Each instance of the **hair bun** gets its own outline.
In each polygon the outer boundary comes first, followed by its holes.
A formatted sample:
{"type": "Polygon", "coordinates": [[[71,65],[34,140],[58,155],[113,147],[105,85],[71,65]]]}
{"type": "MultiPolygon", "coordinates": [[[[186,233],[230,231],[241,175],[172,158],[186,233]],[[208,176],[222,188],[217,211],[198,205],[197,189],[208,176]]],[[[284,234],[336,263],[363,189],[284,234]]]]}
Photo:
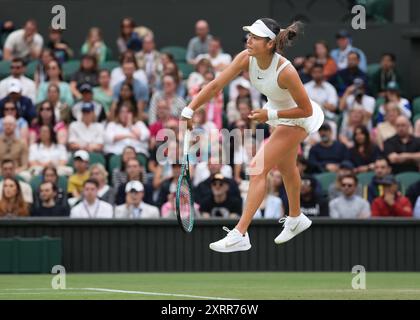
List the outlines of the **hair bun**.
{"type": "Polygon", "coordinates": [[[288,40],[292,40],[297,36],[297,32],[293,30],[288,30],[288,40]]]}

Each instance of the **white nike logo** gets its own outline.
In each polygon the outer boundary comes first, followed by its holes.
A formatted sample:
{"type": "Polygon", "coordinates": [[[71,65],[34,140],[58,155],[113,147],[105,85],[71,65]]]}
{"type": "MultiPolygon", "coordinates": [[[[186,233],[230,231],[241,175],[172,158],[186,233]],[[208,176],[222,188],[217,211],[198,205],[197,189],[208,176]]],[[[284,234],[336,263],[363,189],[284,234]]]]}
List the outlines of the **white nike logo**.
{"type": "Polygon", "coordinates": [[[294,228],[290,228],[291,231],[294,232],[299,224],[300,222],[299,220],[294,228]]]}
{"type": "Polygon", "coordinates": [[[233,243],[226,243],[225,246],[227,248],[232,247],[237,244],[241,242],[241,240],[239,240],[233,243]]]}

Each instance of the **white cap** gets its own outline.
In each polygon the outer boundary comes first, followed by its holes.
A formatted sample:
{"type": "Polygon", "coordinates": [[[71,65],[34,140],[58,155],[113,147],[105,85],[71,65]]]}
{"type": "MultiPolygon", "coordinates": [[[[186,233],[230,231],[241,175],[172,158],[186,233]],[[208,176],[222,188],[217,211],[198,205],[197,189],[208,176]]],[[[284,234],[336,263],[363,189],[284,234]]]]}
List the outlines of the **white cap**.
{"type": "Polygon", "coordinates": [[[244,88],[249,90],[251,87],[251,85],[249,81],[245,79],[241,79],[239,82],[238,80],[237,87],[240,86],[244,88]]]}
{"type": "Polygon", "coordinates": [[[126,184],[125,191],[127,193],[133,191],[140,192],[144,191],[144,187],[142,183],[140,181],[132,180],[134,181],[130,181],[126,184]]]}
{"type": "Polygon", "coordinates": [[[251,33],[257,36],[262,37],[267,37],[271,39],[272,40],[276,38],[276,34],[269,29],[264,23],[263,21],[259,19],[260,20],[255,21],[251,26],[245,26],[244,25],[243,30],[251,33]]]}
{"type": "Polygon", "coordinates": [[[75,152],[73,157],[74,159],[79,158],[83,160],[84,161],[89,161],[89,153],[87,151],[83,150],[79,150],[75,152]]]}
{"type": "Polygon", "coordinates": [[[8,93],[20,93],[22,90],[22,86],[20,80],[16,79],[11,79],[13,80],[10,80],[8,88],[8,93]]]}

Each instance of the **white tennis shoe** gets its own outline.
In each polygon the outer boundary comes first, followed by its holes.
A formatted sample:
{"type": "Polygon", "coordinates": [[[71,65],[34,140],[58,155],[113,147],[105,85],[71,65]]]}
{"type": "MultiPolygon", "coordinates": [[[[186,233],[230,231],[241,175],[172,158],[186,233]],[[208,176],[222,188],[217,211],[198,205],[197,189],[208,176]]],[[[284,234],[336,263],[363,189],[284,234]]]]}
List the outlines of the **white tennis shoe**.
{"type": "Polygon", "coordinates": [[[304,231],[310,227],[313,222],[302,213],[297,217],[290,217],[288,216],[280,219],[279,222],[284,223],[282,232],[275,238],[274,242],[277,244],[281,244],[287,242],[300,233],[304,231]]]}
{"type": "Polygon", "coordinates": [[[243,236],[237,229],[229,230],[226,226],[222,229],[229,233],[222,239],[216,242],[211,243],[209,246],[211,250],[225,253],[250,250],[251,246],[248,233],[248,232],[243,236]]]}

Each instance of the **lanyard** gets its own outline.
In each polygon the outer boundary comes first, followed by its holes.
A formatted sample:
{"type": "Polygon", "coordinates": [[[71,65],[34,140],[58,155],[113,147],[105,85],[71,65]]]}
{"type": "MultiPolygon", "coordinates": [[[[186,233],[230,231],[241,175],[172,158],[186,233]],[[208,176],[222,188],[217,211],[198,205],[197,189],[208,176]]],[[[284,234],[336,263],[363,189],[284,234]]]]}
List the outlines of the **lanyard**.
{"type": "Polygon", "coordinates": [[[93,216],[92,217],[90,210],[89,212],[89,208],[86,206],[86,202],[84,201],[83,200],[83,205],[85,209],[88,214],[89,218],[96,218],[98,211],[100,203],[100,202],[101,201],[97,200],[96,208],[95,208],[93,216]]]}

